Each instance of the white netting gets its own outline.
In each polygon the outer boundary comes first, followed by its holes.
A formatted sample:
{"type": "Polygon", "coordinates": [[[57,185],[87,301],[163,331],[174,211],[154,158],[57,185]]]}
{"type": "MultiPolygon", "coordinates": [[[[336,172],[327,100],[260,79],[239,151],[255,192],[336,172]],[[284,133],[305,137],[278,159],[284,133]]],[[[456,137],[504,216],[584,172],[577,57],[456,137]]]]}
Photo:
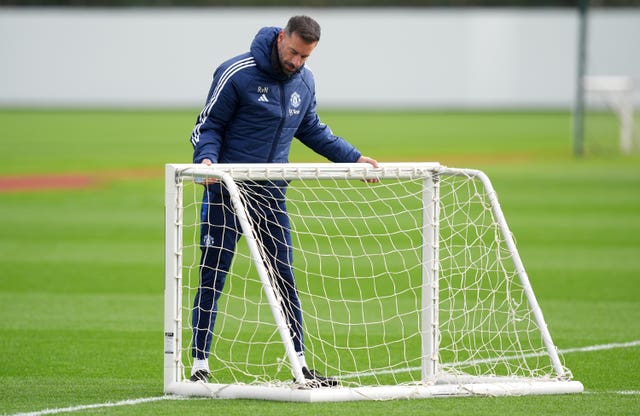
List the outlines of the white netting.
{"type": "MultiPolygon", "coordinates": [[[[339,378],[342,385],[369,386],[421,383],[423,289],[424,177],[405,179],[385,177],[379,183],[371,184],[352,179],[315,179],[295,180],[288,186],[287,199],[293,245],[293,266],[302,305],[307,363],[321,372],[339,378]]],[[[489,200],[481,182],[466,175],[440,175],[435,192],[439,209],[438,238],[439,297],[438,374],[454,379],[466,376],[556,378],[555,373],[503,237],[492,213],[489,200]]],[[[214,383],[239,383],[290,382],[292,377],[285,351],[244,238],[237,245],[234,261],[220,300],[209,360],[214,383]]],[[[203,186],[185,180],[183,225],[182,356],[185,367],[183,376],[188,379],[191,362],[192,305],[199,283],[201,205],[203,186]]],[[[240,182],[246,209],[254,209],[262,203],[240,182]]]]}

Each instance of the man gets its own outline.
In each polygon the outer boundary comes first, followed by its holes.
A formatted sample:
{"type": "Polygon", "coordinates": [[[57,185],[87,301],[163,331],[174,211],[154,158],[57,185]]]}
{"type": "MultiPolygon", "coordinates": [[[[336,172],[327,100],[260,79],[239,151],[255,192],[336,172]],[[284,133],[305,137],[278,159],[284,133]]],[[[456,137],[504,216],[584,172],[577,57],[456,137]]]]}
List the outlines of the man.
{"type": "MultiPolygon", "coordinates": [[[[320,26],[312,18],[305,16],[293,16],[285,28],[267,27],[260,30],[255,37],[248,52],[226,61],[216,69],[204,108],[198,117],[190,139],[194,147],[193,162],[209,165],[216,163],[287,163],[291,143],[294,137],[319,154],[334,162],[360,162],[378,166],[375,160],[364,156],[353,146],[340,137],[334,135],[316,114],[315,86],[313,75],[304,65],[320,40],[320,26]]],[[[202,209],[200,287],[194,299],[192,354],[194,358],[191,381],[208,381],[210,374],[208,358],[217,311],[217,306],[240,234],[240,230],[230,205],[228,194],[220,182],[208,181],[205,186],[202,209]]],[[[295,284],[291,261],[292,253],[289,219],[285,205],[286,181],[254,183],[250,186],[255,198],[248,211],[258,225],[258,237],[267,254],[270,265],[277,272],[274,286],[283,300],[283,308],[300,363],[306,378],[321,386],[336,386],[338,381],[308,369],[304,354],[304,343],[300,302],[295,284]]]]}

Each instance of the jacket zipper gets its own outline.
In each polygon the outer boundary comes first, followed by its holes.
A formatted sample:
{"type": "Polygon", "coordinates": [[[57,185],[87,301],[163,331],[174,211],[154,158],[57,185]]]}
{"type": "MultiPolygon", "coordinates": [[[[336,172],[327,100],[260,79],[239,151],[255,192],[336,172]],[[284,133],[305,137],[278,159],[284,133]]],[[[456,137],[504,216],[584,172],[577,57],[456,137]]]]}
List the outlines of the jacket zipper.
{"type": "Polygon", "coordinates": [[[279,83],[280,87],[281,103],[281,117],[272,146],[270,152],[269,156],[267,160],[268,163],[272,163],[275,152],[278,144],[280,140],[281,133],[284,123],[286,119],[286,108],[285,97],[284,84],[281,80],[279,83]]]}

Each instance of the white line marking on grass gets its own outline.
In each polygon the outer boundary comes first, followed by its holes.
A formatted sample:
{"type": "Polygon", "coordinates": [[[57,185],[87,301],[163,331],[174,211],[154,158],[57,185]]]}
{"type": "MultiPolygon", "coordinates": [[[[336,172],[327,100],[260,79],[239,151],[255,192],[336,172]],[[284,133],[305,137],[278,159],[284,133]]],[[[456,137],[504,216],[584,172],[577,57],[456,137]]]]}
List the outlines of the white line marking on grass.
{"type": "MultiPolygon", "coordinates": [[[[15,414],[12,416],[37,416],[79,411],[100,408],[118,407],[159,401],[164,400],[180,400],[188,398],[177,396],[162,396],[125,400],[114,403],[110,402],[99,404],[83,405],[54,409],[48,409],[32,412],[15,414]]],[[[613,343],[559,350],[561,354],[580,352],[587,352],[607,350],[622,348],[631,348],[640,346],[640,339],[634,341],[619,343],[613,343]]],[[[343,379],[366,376],[367,375],[376,375],[420,370],[420,366],[415,368],[396,370],[386,370],[373,373],[356,373],[341,377],[343,379]]],[[[627,391],[602,392],[603,393],[625,395],[640,395],[640,391],[631,390],[627,391]]],[[[528,354],[523,357],[533,357],[546,355],[546,351],[545,353],[528,354]]],[[[500,359],[509,359],[522,358],[523,355],[510,357],[503,357],[500,359]]],[[[477,360],[473,363],[478,363],[495,361],[496,360],[477,360]]],[[[590,392],[592,394],[596,394],[601,392],[590,392]]]]}
{"type": "Polygon", "coordinates": [[[640,395],[640,391],[616,391],[615,394],[624,395],[640,395]]]}
{"type": "Polygon", "coordinates": [[[635,340],[637,341],[633,341],[622,343],[614,343],[598,345],[585,347],[565,349],[559,351],[562,353],[585,352],[607,350],[619,348],[630,348],[640,346],[640,340],[635,340]]]}
{"type": "Polygon", "coordinates": [[[621,391],[584,391],[583,394],[591,395],[606,394],[625,395],[627,396],[640,395],[640,391],[632,390],[625,390],[621,391]]]}
{"type": "MultiPolygon", "coordinates": [[[[640,340],[620,343],[613,343],[557,350],[562,354],[580,352],[587,352],[609,350],[621,348],[631,348],[640,346],[640,340]]],[[[466,365],[473,365],[491,363],[498,361],[505,361],[527,358],[538,357],[547,355],[546,351],[541,352],[486,359],[471,360],[463,362],[466,365]]],[[[422,367],[415,367],[392,370],[384,370],[372,372],[353,373],[340,377],[340,379],[346,379],[369,376],[373,376],[385,374],[394,374],[415,371],[420,371],[422,367]]],[[[453,367],[458,363],[443,363],[442,367],[446,368],[453,367]]]]}
{"type": "Polygon", "coordinates": [[[51,409],[47,409],[33,412],[16,414],[13,416],[35,416],[55,414],[60,413],[80,411],[99,408],[119,407],[121,406],[134,405],[165,400],[179,400],[183,398],[173,396],[161,396],[157,397],[152,397],[135,399],[125,400],[114,403],[110,402],[99,404],[81,405],[63,408],[51,409]]]}

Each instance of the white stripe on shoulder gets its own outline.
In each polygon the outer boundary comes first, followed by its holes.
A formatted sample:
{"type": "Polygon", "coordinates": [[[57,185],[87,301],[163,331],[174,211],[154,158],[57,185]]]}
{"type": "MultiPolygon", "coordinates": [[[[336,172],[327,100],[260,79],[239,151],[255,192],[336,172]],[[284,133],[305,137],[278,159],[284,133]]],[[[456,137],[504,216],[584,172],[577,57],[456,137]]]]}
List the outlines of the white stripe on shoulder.
{"type": "Polygon", "coordinates": [[[219,92],[224,86],[229,78],[239,70],[246,67],[251,66],[255,66],[255,61],[253,57],[250,57],[243,59],[236,62],[231,65],[222,73],[214,91],[211,98],[218,96],[219,92]]]}
{"type": "Polygon", "coordinates": [[[221,75],[209,100],[201,112],[198,117],[198,121],[191,135],[191,141],[194,146],[199,142],[200,130],[205,121],[208,117],[220,94],[228,81],[233,75],[242,70],[256,65],[255,61],[253,57],[249,57],[238,61],[229,66],[221,75]]]}

